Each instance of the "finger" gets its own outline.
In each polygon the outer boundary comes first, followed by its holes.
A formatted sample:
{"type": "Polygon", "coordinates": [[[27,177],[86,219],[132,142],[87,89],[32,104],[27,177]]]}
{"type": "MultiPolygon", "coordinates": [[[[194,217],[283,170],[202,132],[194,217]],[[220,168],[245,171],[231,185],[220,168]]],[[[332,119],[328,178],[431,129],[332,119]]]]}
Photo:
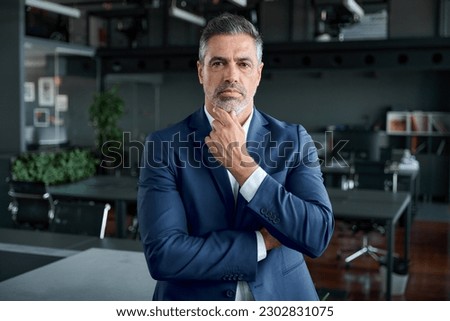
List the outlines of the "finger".
{"type": "Polygon", "coordinates": [[[213,146],[215,146],[216,142],[211,136],[210,134],[210,136],[206,136],[205,139],[205,143],[208,147],[209,148],[213,146]]]}
{"type": "Polygon", "coordinates": [[[210,153],[214,153],[216,150],[214,141],[212,140],[210,136],[206,136],[205,139],[205,143],[208,148],[208,150],[210,153]]]}
{"type": "Polygon", "coordinates": [[[216,160],[222,163],[223,157],[223,150],[221,149],[221,145],[219,144],[208,136],[206,137],[205,138],[205,144],[206,144],[208,148],[208,152],[214,156],[216,160]]]}
{"type": "Polygon", "coordinates": [[[206,136],[205,139],[205,144],[206,144],[208,148],[215,148],[215,150],[218,150],[218,147],[216,146],[221,145],[216,141],[218,140],[216,140],[210,135],[211,136],[206,136]]]}
{"type": "Polygon", "coordinates": [[[221,121],[214,119],[211,124],[212,130],[214,131],[218,130],[223,127],[225,127],[225,126],[221,121]]]}
{"type": "Polygon", "coordinates": [[[213,108],[213,113],[214,113],[213,117],[218,121],[224,125],[222,126],[225,126],[230,123],[230,117],[229,113],[224,110],[220,108],[213,108]]]}

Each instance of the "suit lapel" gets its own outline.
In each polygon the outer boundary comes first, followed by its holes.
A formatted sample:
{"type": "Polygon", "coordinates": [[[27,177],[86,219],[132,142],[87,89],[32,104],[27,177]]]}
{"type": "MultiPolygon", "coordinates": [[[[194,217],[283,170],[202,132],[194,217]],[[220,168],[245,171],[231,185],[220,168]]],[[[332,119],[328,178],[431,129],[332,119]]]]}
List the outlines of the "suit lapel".
{"type": "MultiPolygon", "coordinates": [[[[247,149],[249,153],[264,170],[266,169],[264,158],[267,148],[265,140],[269,138],[268,134],[271,132],[266,128],[267,122],[260,112],[255,107],[253,117],[250,124],[247,136],[247,149]]],[[[251,226],[254,228],[259,228],[259,226],[254,226],[256,223],[252,216],[245,213],[247,202],[240,193],[238,193],[234,226],[237,227],[244,227],[248,228],[251,226]]]]}
{"type": "Polygon", "coordinates": [[[255,107],[253,117],[251,123],[249,127],[249,131],[247,135],[247,142],[246,146],[249,153],[258,164],[266,171],[267,166],[265,156],[266,152],[270,152],[270,149],[267,148],[271,146],[270,145],[269,136],[270,132],[266,126],[268,122],[259,111],[255,107]]]}
{"type": "Polygon", "coordinates": [[[207,146],[204,141],[205,137],[210,133],[211,127],[205,114],[202,107],[195,113],[194,113],[189,125],[195,133],[196,143],[200,144],[201,148],[195,148],[196,152],[202,155],[196,155],[196,159],[202,159],[203,166],[209,171],[217,190],[220,194],[228,213],[234,212],[234,206],[235,202],[227,172],[225,168],[217,161],[209,151],[207,146]]]}

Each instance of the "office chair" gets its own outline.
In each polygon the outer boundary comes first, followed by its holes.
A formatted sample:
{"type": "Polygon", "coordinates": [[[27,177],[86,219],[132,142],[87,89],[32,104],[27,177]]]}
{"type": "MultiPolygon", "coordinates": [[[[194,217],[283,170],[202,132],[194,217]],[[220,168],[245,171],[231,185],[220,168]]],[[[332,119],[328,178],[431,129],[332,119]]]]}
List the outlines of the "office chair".
{"type": "Polygon", "coordinates": [[[7,182],[9,186],[8,194],[11,199],[8,208],[11,213],[13,222],[15,223],[16,227],[46,230],[53,219],[54,215],[54,207],[51,194],[48,192],[45,184],[40,182],[28,182],[16,181],[7,177],[7,182]]]}
{"type": "MultiPolygon", "coordinates": [[[[385,168],[385,162],[371,161],[355,161],[354,166],[355,173],[354,176],[355,188],[384,190],[387,191],[391,190],[392,184],[392,176],[386,173],[385,168]]],[[[360,249],[345,258],[346,267],[348,267],[351,262],[364,255],[368,255],[378,262],[380,261],[380,257],[386,255],[387,251],[375,247],[369,244],[369,234],[376,231],[384,235],[385,231],[384,226],[380,225],[375,221],[367,220],[359,220],[350,222],[353,235],[361,231],[363,233],[362,240],[362,245],[360,249]]]]}
{"type": "Polygon", "coordinates": [[[90,201],[77,201],[55,200],[55,216],[50,226],[50,231],[54,232],[63,233],[84,235],[95,236],[103,239],[105,235],[106,227],[108,216],[111,206],[107,203],[102,203],[90,201]]]}

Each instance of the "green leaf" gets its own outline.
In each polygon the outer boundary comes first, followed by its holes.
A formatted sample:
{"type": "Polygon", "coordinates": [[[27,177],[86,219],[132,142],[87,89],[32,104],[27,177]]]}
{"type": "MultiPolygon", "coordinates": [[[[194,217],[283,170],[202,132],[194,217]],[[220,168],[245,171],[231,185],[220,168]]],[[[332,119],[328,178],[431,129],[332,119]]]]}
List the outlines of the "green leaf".
{"type": "Polygon", "coordinates": [[[92,152],[88,150],[78,148],[70,150],[64,150],[56,152],[24,153],[12,161],[11,173],[13,180],[26,181],[43,182],[49,185],[77,181],[92,176],[96,173],[97,167],[99,160],[95,158],[92,152]]]}

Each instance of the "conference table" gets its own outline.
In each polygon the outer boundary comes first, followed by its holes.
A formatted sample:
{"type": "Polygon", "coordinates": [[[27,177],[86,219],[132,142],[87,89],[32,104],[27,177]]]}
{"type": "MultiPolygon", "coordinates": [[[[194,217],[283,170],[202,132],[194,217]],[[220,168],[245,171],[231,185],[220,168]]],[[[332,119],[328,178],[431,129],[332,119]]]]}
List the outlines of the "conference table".
{"type": "Polygon", "coordinates": [[[48,190],[54,199],[62,198],[81,199],[101,201],[110,202],[114,202],[114,206],[116,222],[116,233],[118,238],[125,237],[127,228],[126,224],[127,206],[130,203],[136,203],[137,199],[137,187],[138,177],[128,176],[98,175],[76,182],[57,185],[49,186],[48,190]]]}
{"type": "Polygon", "coordinates": [[[392,285],[393,262],[395,247],[395,238],[396,226],[400,218],[405,214],[405,225],[403,259],[409,263],[410,251],[411,213],[411,193],[403,191],[392,192],[377,190],[368,190],[360,189],[344,190],[336,188],[327,188],[333,208],[333,212],[336,219],[365,220],[369,220],[378,222],[384,226],[386,231],[386,243],[387,248],[386,263],[386,287],[385,296],[386,300],[391,300],[392,285]]]}

